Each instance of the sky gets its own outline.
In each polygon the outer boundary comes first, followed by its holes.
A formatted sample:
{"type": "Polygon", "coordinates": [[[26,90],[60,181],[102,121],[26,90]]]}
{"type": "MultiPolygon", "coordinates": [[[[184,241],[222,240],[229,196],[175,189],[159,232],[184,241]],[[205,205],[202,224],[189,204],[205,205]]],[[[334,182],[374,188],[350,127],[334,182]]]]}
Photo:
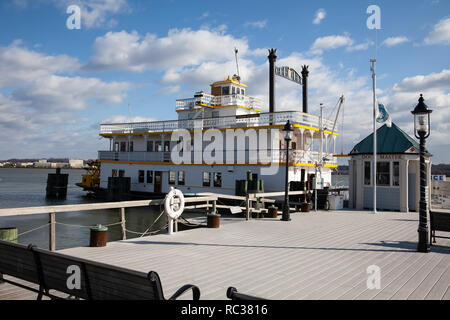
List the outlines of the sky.
{"type": "MultiPolygon", "coordinates": [[[[309,65],[309,112],[318,115],[320,102],[324,104],[324,117],[332,118],[338,98],[343,94],[346,100],[343,110],[343,130],[338,141],[337,151],[350,152],[353,146],[372,132],[372,82],[369,59],[377,58],[377,97],[387,108],[394,123],[413,136],[413,118],[411,111],[418,102],[419,95],[423,94],[427,105],[431,110],[431,134],[427,141],[427,149],[433,154],[432,163],[450,163],[450,0],[378,1],[345,0],[339,1],[245,1],[53,0],[1,0],[0,6],[0,159],[65,157],[74,158],[97,158],[97,150],[108,150],[109,141],[99,136],[99,123],[135,121],[176,120],[175,99],[192,97],[195,91],[209,91],[209,84],[236,73],[234,47],[239,49],[239,66],[242,82],[249,86],[246,94],[263,99],[263,111],[268,111],[268,48],[277,48],[278,66],[289,66],[299,71],[304,64],[309,65]],[[380,9],[380,30],[372,30],[367,27],[369,5],[377,5],[380,9]],[[68,9],[72,4],[81,8],[79,29],[68,28],[73,12],[68,9]]],[[[282,78],[276,78],[276,110],[301,110],[301,87],[282,78]]]]}

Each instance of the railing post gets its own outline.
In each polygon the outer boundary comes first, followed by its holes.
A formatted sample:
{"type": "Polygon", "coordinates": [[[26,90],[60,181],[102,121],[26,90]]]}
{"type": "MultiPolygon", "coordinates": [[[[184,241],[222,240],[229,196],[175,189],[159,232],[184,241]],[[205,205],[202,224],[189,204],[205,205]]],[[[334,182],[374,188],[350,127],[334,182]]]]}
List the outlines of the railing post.
{"type": "Polygon", "coordinates": [[[249,220],[250,218],[250,202],[249,195],[247,192],[246,197],[246,220],[249,220]]]}
{"type": "Polygon", "coordinates": [[[55,213],[49,213],[49,250],[51,251],[55,251],[56,247],[55,242],[55,221],[56,223],[55,217],[55,213]]]}
{"type": "Polygon", "coordinates": [[[206,209],[205,207],[206,214],[208,217],[209,211],[209,201],[206,201],[206,209]]]}
{"type": "Polygon", "coordinates": [[[216,214],[216,200],[214,200],[213,203],[213,210],[212,208],[213,214],[216,214]]]}
{"type": "Polygon", "coordinates": [[[178,219],[174,219],[174,231],[175,233],[178,232],[178,219]]]}
{"type": "Polygon", "coordinates": [[[122,236],[122,240],[126,240],[126,224],[125,213],[125,209],[123,206],[121,209],[121,222],[122,236]]]}

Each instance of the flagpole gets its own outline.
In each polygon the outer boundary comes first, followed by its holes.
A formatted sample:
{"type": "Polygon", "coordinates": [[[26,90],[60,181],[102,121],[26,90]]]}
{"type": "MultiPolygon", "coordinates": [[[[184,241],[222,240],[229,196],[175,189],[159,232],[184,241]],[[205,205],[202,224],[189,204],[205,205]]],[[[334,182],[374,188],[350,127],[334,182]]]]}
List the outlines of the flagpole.
{"type": "Polygon", "coordinates": [[[376,193],[376,185],[377,163],[377,144],[376,123],[376,119],[377,115],[376,108],[377,108],[376,103],[377,103],[376,98],[376,59],[371,59],[370,61],[372,64],[371,69],[372,73],[373,85],[373,179],[372,177],[373,183],[373,213],[377,213],[376,206],[377,202],[376,193]]]}

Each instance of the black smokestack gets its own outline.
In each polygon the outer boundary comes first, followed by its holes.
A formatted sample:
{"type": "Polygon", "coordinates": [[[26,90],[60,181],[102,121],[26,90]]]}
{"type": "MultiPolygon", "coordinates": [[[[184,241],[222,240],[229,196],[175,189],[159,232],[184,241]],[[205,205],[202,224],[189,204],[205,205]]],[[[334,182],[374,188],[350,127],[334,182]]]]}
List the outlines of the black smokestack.
{"type": "Polygon", "coordinates": [[[308,77],[309,73],[308,68],[310,67],[305,65],[303,66],[302,67],[302,72],[301,70],[302,77],[303,93],[302,91],[303,99],[303,111],[304,113],[308,113],[308,77]]]}
{"type": "Polygon", "coordinates": [[[275,112],[275,65],[277,57],[276,54],[276,49],[269,49],[269,57],[268,55],[269,63],[269,112],[275,112]]]}

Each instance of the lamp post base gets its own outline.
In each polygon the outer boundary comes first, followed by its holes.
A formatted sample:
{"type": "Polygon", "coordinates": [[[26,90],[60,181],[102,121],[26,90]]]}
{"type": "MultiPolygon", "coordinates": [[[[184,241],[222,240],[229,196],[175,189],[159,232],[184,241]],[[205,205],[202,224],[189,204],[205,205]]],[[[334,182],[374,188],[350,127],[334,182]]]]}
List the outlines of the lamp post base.
{"type": "Polygon", "coordinates": [[[420,252],[426,253],[430,252],[430,245],[428,239],[428,232],[419,230],[419,240],[417,248],[417,251],[420,252]]]}
{"type": "Polygon", "coordinates": [[[286,210],[286,208],[283,208],[283,211],[281,221],[291,221],[291,220],[290,216],[289,211],[286,210]]]}

